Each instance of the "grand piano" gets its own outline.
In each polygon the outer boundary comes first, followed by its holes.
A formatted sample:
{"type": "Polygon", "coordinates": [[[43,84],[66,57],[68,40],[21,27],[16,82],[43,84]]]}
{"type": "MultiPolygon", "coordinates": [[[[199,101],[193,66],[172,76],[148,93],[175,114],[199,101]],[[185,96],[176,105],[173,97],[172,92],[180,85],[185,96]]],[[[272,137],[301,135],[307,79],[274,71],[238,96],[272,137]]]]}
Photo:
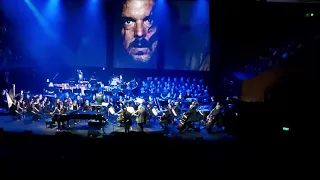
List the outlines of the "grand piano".
{"type": "Polygon", "coordinates": [[[69,125],[69,121],[72,120],[94,120],[99,121],[100,125],[103,126],[105,125],[107,121],[102,113],[100,113],[93,111],[70,111],[65,114],[58,114],[53,116],[52,121],[53,123],[57,123],[58,125],[58,129],[62,129],[66,123],[69,125]]]}

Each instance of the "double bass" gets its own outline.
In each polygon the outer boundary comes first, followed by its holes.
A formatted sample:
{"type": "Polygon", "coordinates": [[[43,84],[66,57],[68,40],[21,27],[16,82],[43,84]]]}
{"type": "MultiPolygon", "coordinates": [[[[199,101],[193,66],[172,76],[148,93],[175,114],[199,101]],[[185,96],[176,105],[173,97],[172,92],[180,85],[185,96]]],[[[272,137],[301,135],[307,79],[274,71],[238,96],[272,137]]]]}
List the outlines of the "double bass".
{"type": "Polygon", "coordinates": [[[209,132],[211,132],[212,128],[214,124],[213,125],[214,120],[217,116],[218,115],[221,113],[222,106],[218,105],[212,110],[211,111],[207,117],[206,126],[206,130],[209,132]]]}

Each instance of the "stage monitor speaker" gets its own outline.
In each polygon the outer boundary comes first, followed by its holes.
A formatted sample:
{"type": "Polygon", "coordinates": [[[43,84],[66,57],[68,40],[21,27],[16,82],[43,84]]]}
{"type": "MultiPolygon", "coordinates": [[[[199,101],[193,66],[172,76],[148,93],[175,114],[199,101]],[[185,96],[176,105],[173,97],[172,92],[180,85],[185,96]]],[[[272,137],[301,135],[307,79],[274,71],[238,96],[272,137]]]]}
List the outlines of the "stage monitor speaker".
{"type": "Polygon", "coordinates": [[[1,137],[4,133],[4,129],[2,128],[0,128],[0,135],[1,137]]]}
{"type": "Polygon", "coordinates": [[[196,132],[200,132],[201,131],[200,127],[195,127],[197,128],[194,128],[195,133],[196,132]]]}
{"type": "Polygon", "coordinates": [[[101,135],[100,131],[96,130],[88,130],[88,132],[87,136],[90,137],[96,138],[100,136],[101,135]]]}
{"type": "Polygon", "coordinates": [[[193,140],[198,141],[204,141],[204,138],[202,137],[195,137],[195,139],[193,140]]]}
{"type": "Polygon", "coordinates": [[[30,136],[34,133],[33,132],[29,130],[26,130],[22,133],[25,135],[30,136]]]}
{"type": "Polygon", "coordinates": [[[73,135],[71,132],[61,131],[60,132],[56,132],[55,135],[58,136],[68,136],[69,137],[73,135]]]}

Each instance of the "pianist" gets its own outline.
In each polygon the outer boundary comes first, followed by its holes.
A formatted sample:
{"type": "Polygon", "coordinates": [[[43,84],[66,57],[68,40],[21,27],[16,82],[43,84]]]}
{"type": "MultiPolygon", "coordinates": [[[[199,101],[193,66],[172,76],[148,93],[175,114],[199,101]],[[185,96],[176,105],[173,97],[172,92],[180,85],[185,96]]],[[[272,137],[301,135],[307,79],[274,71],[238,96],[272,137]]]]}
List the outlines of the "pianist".
{"type": "Polygon", "coordinates": [[[99,92],[96,96],[95,103],[96,101],[96,105],[102,105],[102,104],[104,100],[103,101],[103,96],[102,92],[99,92]]]}
{"type": "Polygon", "coordinates": [[[89,100],[86,100],[85,103],[85,105],[84,105],[82,110],[85,111],[92,111],[92,107],[90,105],[89,100]]]}

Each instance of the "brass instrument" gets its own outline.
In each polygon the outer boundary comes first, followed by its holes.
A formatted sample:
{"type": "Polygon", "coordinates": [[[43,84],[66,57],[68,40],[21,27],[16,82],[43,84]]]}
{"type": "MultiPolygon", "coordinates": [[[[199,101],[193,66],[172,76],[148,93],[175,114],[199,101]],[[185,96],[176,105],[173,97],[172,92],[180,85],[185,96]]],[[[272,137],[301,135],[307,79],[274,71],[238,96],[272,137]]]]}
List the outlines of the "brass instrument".
{"type": "Polygon", "coordinates": [[[121,112],[117,118],[117,119],[115,120],[120,121],[124,119],[124,112],[121,112]]]}

